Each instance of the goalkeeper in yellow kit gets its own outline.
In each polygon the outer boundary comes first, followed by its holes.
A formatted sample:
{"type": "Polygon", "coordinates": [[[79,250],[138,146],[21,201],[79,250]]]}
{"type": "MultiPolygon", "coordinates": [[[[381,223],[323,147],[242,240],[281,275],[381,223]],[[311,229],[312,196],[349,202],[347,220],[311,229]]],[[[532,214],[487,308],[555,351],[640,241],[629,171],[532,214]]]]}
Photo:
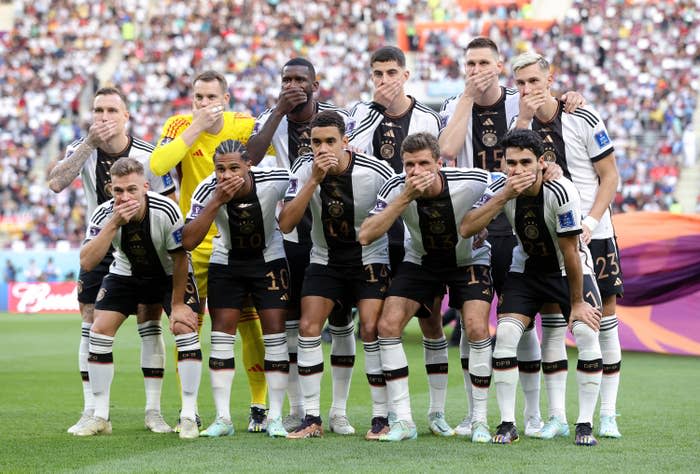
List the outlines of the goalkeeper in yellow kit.
{"type": "MultiPolygon", "coordinates": [[[[245,144],[253,129],[255,119],[246,114],[225,111],[229,101],[227,82],[222,74],[212,71],[207,71],[196,76],[193,82],[192,113],[172,116],[166,121],[156,148],[151,156],[150,167],[154,174],[162,175],[176,167],[180,184],[179,204],[183,214],[189,212],[192,194],[199,183],[214,172],[213,156],[215,149],[223,140],[232,139],[245,144]]],[[[266,431],[266,384],[263,365],[264,351],[261,327],[258,314],[252,306],[243,310],[238,328],[242,343],[243,361],[248,377],[251,394],[251,410],[248,431],[266,431]]],[[[204,240],[191,254],[192,262],[203,309],[206,303],[208,266],[212,248],[212,240],[217,232],[213,224],[204,240]]],[[[200,328],[203,319],[200,314],[200,328]]]]}

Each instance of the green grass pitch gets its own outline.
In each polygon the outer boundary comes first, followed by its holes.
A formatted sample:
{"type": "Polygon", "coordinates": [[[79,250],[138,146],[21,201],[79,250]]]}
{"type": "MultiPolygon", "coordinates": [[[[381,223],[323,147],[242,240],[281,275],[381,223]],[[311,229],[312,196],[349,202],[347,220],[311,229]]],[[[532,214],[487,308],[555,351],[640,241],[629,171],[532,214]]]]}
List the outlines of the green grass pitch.
{"type": "MultiPolygon", "coordinates": [[[[139,339],[133,317],[118,332],[114,352],[116,375],[112,387],[111,412],[114,434],[85,439],[71,436],[64,431],[78,419],[82,403],[82,391],[76,364],[80,321],[77,315],[0,315],[0,472],[48,472],[69,471],[102,472],[220,472],[224,471],[273,472],[589,472],[698,472],[700,442],[694,426],[700,411],[700,362],[697,358],[625,353],[618,407],[622,440],[601,440],[597,448],[574,447],[571,437],[547,442],[525,438],[513,446],[474,445],[462,438],[439,438],[428,433],[426,415],[428,400],[427,383],[417,325],[412,321],[404,340],[409,360],[412,404],[419,432],[418,440],[392,444],[369,443],[363,439],[370,417],[369,391],[363,371],[363,359],[360,342],[347,413],[359,433],[348,438],[329,433],[322,439],[289,441],[246,432],[249,398],[245,373],[238,369],[234,382],[231,405],[236,434],[230,438],[182,441],[175,435],[156,435],[143,428],[143,383],[139,366],[139,339]]],[[[458,349],[450,347],[450,373],[446,417],[452,426],[464,417],[465,401],[458,349]]],[[[167,420],[174,422],[180,404],[173,362],[173,338],[167,333],[168,359],[163,394],[163,411],[167,420]]],[[[214,414],[206,362],[199,397],[199,410],[206,425],[212,421],[214,414]]],[[[567,406],[570,423],[576,419],[576,397],[575,374],[570,370],[567,406]]],[[[330,376],[327,371],[323,381],[322,416],[326,417],[330,402],[330,376]]],[[[498,423],[498,412],[492,388],[488,416],[492,431],[498,423]]],[[[204,357],[208,356],[208,323],[203,334],[204,357]]],[[[324,345],[327,368],[330,346],[324,345]]],[[[240,342],[235,353],[240,362],[240,342]]]]}

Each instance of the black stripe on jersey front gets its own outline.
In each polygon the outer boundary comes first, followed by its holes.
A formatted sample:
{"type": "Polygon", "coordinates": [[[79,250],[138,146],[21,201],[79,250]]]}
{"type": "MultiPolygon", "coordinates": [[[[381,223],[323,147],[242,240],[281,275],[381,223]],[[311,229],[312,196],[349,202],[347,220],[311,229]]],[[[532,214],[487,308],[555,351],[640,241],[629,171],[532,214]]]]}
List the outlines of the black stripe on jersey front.
{"type": "Polygon", "coordinates": [[[321,220],[324,237],[328,246],[328,265],[341,265],[345,266],[362,264],[362,247],[357,240],[355,229],[354,201],[352,177],[352,173],[355,161],[351,159],[348,169],[340,175],[327,175],[320,185],[319,193],[321,204],[321,220]]]}
{"type": "Polygon", "coordinates": [[[151,214],[149,206],[150,196],[146,195],[146,210],[144,218],[139,222],[130,222],[121,227],[121,249],[129,260],[131,267],[132,276],[152,278],[164,278],[166,273],[162,265],[157,251],[153,244],[150,229],[151,214]]]}
{"type": "Polygon", "coordinates": [[[555,181],[546,181],[542,183],[546,188],[552,191],[555,195],[557,199],[558,204],[560,207],[565,205],[569,200],[568,194],[564,186],[559,183],[555,181]]]}
{"type": "Polygon", "coordinates": [[[514,229],[518,236],[528,257],[525,263],[525,273],[555,273],[560,271],[559,263],[557,258],[556,247],[547,228],[544,217],[544,193],[542,188],[537,196],[519,196],[516,201],[514,229]]]}
{"type": "Polygon", "coordinates": [[[251,192],[239,199],[231,199],[226,205],[231,244],[229,252],[229,262],[262,258],[265,247],[265,230],[261,205],[257,195],[257,189],[256,180],[251,172],[252,186],[251,192]]]}
{"type": "MultiPolygon", "coordinates": [[[[310,138],[311,129],[310,128],[311,117],[307,122],[295,122],[287,119],[288,158],[291,167],[299,157],[312,152],[310,138]]],[[[316,102],[316,108],[314,116],[320,111],[334,108],[331,104],[316,102]]],[[[340,114],[345,115],[344,111],[340,114]]]]}
{"type": "Polygon", "coordinates": [[[440,194],[435,198],[425,199],[420,198],[416,200],[416,204],[423,247],[426,253],[422,258],[422,265],[429,268],[442,269],[454,268],[456,260],[456,247],[459,235],[455,223],[455,216],[449,191],[449,184],[444,172],[440,171],[440,176],[443,183],[443,188],[440,194]]]}
{"type": "Polygon", "coordinates": [[[374,156],[378,159],[386,161],[393,169],[396,173],[400,173],[403,169],[403,162],[400,154],[400,150],[403,142],[408,133],[413,112],[416,102],[414,98],[411,98],[412,104],[404,114],[398,117],[392,117],[385,114],[374,132],[372,140],[374,156]]]}
{"type": "Polygon", "coordinates": [[[504,155],[504,151],[499,145],[500,139],[508,132],[508,127],[505,104],[507,92],[506,88],[501,87],[501,95],[498,101],[493,105],[486,107],[482,107],[476,104],[473,105],[472,116],[472,133],[473,165],[491,172],[500,170],[501,166],[501,159],[504,155]]]}
{"type": "Polygon", "coordinates": [[[566,178],[571,179],[570,172],[568,168],[565,149],[565,145],[563,137],[562,117],[563,109],[563,102],[557,99],[557,111],[553,118],[547,122],[540,121],[535,117],[532,122],[532,129],[539,134],[543,141],[545,161],[550,162],[555,162],[562,168],[563,174],[566,178]]]}
{"type": "Polygon", "coordinates": [[[127,147],[119,153],[113,154],[109,154],[97,147],[97,157],[95,165],[95,183],[98,205],[104,203],[112,198],[111,187],[111,180],[110,169],[114,162],[123,157],[128,157],[133,144],[133,139],[130,135],[127,147]]]}

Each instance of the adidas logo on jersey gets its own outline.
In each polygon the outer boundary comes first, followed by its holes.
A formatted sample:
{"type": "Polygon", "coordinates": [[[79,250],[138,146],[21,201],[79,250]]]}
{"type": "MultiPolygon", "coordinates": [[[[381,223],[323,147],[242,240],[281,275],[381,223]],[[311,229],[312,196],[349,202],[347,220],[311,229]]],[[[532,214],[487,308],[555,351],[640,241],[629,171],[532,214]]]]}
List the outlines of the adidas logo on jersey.
{"type": "Polygon", "coordinates": [[[616,280],[614,284],[614,286],[621,286],[622,284],[622,282],[620,278],[618,278],[620,277],[616,278],[616,280]]]}
{"type": "Polygon", "coordinates": [[[282,301],[288,301],[288,299],[289,299],[287,294],[286,293],[284,294],[280,297],[281,302],[282,301]]]}
{"type": "Polygon", "coordinates": [[[264,372],[264,369],[258,364],[254,364],[254,365],[248,368],[248,372],[264,372]]]}
{"type": "Polygon", "coordinates": [[[193,156],[203,157],[204,155],[204,154],[201,149],[197,149],[193,154],[193,156]]]}

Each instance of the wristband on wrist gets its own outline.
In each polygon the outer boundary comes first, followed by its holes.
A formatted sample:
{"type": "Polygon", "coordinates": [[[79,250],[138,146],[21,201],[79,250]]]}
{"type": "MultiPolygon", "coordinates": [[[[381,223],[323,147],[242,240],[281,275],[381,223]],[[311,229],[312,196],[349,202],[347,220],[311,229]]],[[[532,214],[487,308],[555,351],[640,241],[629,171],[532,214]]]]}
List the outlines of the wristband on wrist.
{"type": "Polygon", "coordinates": [[[599,223],[599,221],[589,215],[584,218],[582,222],[590,231],[592,233],[595,229],[599,223]]]}

